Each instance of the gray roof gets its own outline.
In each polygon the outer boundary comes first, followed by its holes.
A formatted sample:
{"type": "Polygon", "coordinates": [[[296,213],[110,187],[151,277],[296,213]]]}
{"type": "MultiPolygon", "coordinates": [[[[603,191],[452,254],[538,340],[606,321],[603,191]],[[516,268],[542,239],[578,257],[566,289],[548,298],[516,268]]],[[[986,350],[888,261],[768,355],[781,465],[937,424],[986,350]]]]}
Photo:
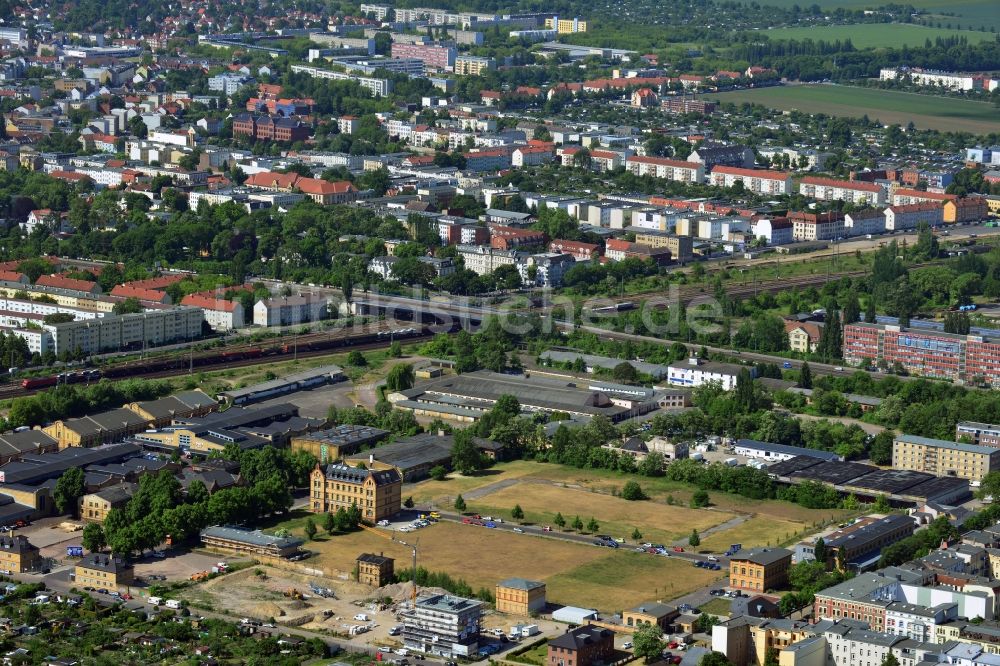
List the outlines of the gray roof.
{"type": "Polygon", "coordinates": [[[497,586],[506,588],[527,591],[540,588],[545,587],[545,583],[529,580],[522,578],[516,577],[514,578],[510,578],[500,582],[497,586]]]}
{"type": "Polygon", "coordinates": [[[282,549],[300,546],[305,541],[296,537],[281,537],[265,534],[257,530],[249,530],[228,526],[211,526],[202,530],[200,534],[202,538],[207,536],[245,543],[256,546],[271,547],[282,549]]]}
{"type": "Polygon", "coordinates": [[[657,618],[667,616],[677,612],[676,608],[657,602],[645,602],[628,610],[628,612],[646,614],[657,618]]]}
{"type": "Polygon", "coordinates": [[[549,641],[549,646],[559,647],[575,651],[579,650],[587,646],[603,640],[613,640],[614,633],[611,630],[591,625],[585,625],[570,630],[563,634],[549,641]]]}
{"type": "Polygon", "coordinates": [[[324,470],[326,479],[356,484],[362,484],[370,477],[374,478],[376,485],[383,485],[401,481],[398,469],[376,470],[354,467],[341,463],[331,463],[324,470]]]}
{"type": "Polygon", "coordinates": [[[739,439],[736,443],[736,447],[743,447],[755,449],[767,452],[796,456],[800,455],[830,461],[841,461],[843,458],[836,453],[814,449],[786,445],[759,441],[748,439],[739,439]]]}
{"type": "Polygon", "coordinates": [[[254,384],[244,388],[230,389],[221,393],[229,399],[234,400],[242,397],[254,395],[258,393],[272,391],[286,387],[293,388],[303,382],[311,380],[322,375],[327,375],[332,378],[342,375],[342,367],[335,365],[327,365],[290,374],[279,378],[254,384]]]}
{"type": "Polygon", "coordinates": [[[991,455],[1000,455],[1000,449],[992,447],[982,446],[923,437],[912,435],[902,434],[895,437],[895,441],[899,441],[931,447],[950,449],[969,453],[991,455]]]}
{"type": "Polygon", "coordinates": [[[619,359],[568,351],[550,350],[542,353],[540,357],[561,363],[572,362],[580,357],[588,366],[604,368],[612,370],[621,363],[628,363],[641,373],[660,379],[668,374],[668,367],[664,365],[624,359],[619,359]]]}
{"type": "Polygon", "coordinates": [[[754,548],[750,549],[742,549],[731,556],[731,561],[738,561],[742,560],[765,566],[775,563],[783,559],[791,557],[792,552],[783,548],[754,548]]]}
{"type": "Polygon", "coordinates": [[[76,566],[93,570],[104,571],[110,573],[121,573],[127,571],[132,570],[132,565],[118,556],[110,555],[99,553],[92,553],[85,556],[76,566]]]}
{"type": "MultiPolygon", "coordinates": [[[[30,455],[26,455],[19,461],[9,463],[0,467],[0,471],[4,472],[6,484],[35,484],[58,477],[69,467],[85,467],[92,464],[120,461],[140,453],[140,448],[136,443],[126,442],[95,448],[69,447],[58,452],[30,455]]],[[[0,484],[0,492],[4,485],[0,484]]]]}

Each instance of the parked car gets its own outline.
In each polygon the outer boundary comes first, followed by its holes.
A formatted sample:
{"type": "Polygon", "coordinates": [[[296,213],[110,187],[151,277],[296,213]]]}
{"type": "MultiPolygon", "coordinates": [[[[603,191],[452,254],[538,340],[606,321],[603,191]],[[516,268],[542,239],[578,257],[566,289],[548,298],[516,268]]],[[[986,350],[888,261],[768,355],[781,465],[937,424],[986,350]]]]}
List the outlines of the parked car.
{"type": "Polygon", "coordinates": [[[622,644],[622,649],[632,649],[633,645],[632,641],[627,641],[622,644]]]}
{"type": "Polygon", "coordinates": [[[524,531],[523,529],[519,527],[515,527],[512,531],[516,533],[524,533],[524,531]]]}

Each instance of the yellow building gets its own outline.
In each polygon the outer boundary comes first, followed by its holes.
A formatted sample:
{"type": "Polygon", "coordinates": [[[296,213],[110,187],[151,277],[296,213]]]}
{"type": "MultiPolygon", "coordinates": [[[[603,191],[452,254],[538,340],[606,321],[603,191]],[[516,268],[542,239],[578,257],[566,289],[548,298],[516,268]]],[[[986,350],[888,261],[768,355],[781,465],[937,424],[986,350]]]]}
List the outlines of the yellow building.
{"type": "Polygon", "coordinates": [[[358,571],[358,582],[374,587],[381,587],[392,582],[394,575],[394,559],[380,555],[365,553],[356,558],[356,563],[358,571]]]}
{"type": "Polygon", "coordinates": [[[310,507],[314,513],[334,512],[341,508],[347,509],[354,504],[358,506],[365,521],[372,522],[393,516],[400,511],[402,478],[398,470],[393,467],[386,469],[374,469],[366,467],[352,467],[343,463],[332,463],[323,468],[318,463],[311,476],[310,507]]]}
{"type": "Polygon", "coordinates": [[[92,553],[85,556],[75,567],[75,576],[74,580],[77,587],[93,587],[99,589],[115,590],[120,587],[134,585],[134,570],[132,565],[118,556],[99,553],[92,553]]]}
{"type": "Polygon", "coordinates": [[[92,447],[121,441],[132,435],[142,432],[148,427],[147,421],[131,410],[121,408],[84,417],[57,421],[42,430],[56,440],[60,450],[70,447],[92,447]]]}
{"type": "Polygon", "coordinates": [[[480,75],[496,67],[496,62],[493,58],[465,55],[460,55],[455,58],[454,73],[457,75],[480,75]]]}
{"type": "Polygon", "coordinates": [[[989,195],[985,197],[988,213],[991,217],[1000,217],[1000,195],[989,195]]]}
{"type": "Polygon", "coordinates": [[[896,436],[893,443],[892,465],[894,469],[919,471],[940,476],[953,476],[973,480],[981,480],[990,472],[1000,470],[1000,448],[996,448],[908,435],[896,436]]]}
{"type": "Polygon", "coordinates": [[[495,591],[496,607],[499,612],[515,615],[526,616],[536,612],[542,612],[546,605],[546,587],[544,583],[520,578],[512,578],[497,583],[495,591]]]}
{"type": "Polygon", "coordinates": [[[545,27],[548,29],[555,29],[560,34],[567,34],[583,32],[587,32],[588,26],[587,21],[578,18],[568,19],[561,19],[557,17],[545,19],[545,27]]]}
{"type": "Polygon", "coordinates": [[[31,544],[25,536],[0,535],[0,570],[6,574],[15,573],[22,573],[41,570],[42,565],[42,559],[39,553],[39,548],[31,544]]]}
{"type": "Polygon", "coordinates": [[[134,484],[128,483],[123,483],[81,496],[78,501],[78,514],[84,522],[102,523],[112,509],[120,508],[126,505],[133,495],[135,488],[134,484]]]}
{"type": "Polygon", "coordinates": [[[389,431],[362,425],[343,424],[336,427],[292,437],[290,441],[290,448],[294,451],[305,451],[311,454],[322,464],[335,461],[358,452],[362,448],[373,447],[389,435],[389,431]]]}
{"type": "Polygon", "coordinates": [[[791,564],[792,552],[782,548],[755,548],[740,550],[731,557],[729,583],[731,587],[759,592],[785,588],[788,581],[788,574],[791,564]]]}
{"type": "Polygon", "coordinates": [[[170,425],[174,419],[202,416],[215,411],[219,406],[218,402],[199,389],[186,391],[158,399],[126,404],[125,408],[136,413],[149,424],[148,428],[157,428],[170,425]]]}
{"type": "Polygon", "coordinates": [[[654,248],[665,248],[670,250],[671,258],[676,262],[687,262],[693,258],[693,238],[685,235],[666,234],[661,232],[651,231],[647,232],[637,232],[635,243],[654,248]]]}
{"type": "Polygon", "coordinates": [[[679,617],[680,613],[676,608],[657,602],[647,602],[622,612],[622,622],[626,627],[637,628],[643,625],[654,624],[659,626],[666,631],[673,622],[679,617]]]}

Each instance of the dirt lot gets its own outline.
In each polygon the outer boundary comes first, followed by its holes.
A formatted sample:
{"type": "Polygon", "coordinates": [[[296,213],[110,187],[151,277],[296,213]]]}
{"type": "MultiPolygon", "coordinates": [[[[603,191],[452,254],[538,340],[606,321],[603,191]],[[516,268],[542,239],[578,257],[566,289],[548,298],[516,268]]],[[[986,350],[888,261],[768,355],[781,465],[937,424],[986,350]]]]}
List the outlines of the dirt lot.
{"type": "Polygon", "coordinates": [[[146,578],[151,574],[166,576],[167,581],[187,580],[192,575],[198,572],[208,571],[219,562],[231,563],[239,559],[216,554],[198,551],[166,550],[167,556],[162,558],[148,556],[135,560],[135,573],[137,577],[146,578]]]}

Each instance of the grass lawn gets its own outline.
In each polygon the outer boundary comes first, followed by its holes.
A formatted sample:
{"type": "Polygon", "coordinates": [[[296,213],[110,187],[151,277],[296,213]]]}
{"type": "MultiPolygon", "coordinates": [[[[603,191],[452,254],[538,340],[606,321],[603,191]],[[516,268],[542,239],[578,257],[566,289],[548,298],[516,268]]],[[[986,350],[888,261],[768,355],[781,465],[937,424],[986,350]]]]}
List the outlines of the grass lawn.
{"type": "Polygon", "coordinates": [[[727,598],[713,598],[708,602],[699,606],[703,613],[718,616],[727,616],[731,614],[731,600],[727,598]]]}
{"type": "Polygon", "coordinates": [[[450,508],[456,496],[484,486],[508,479],[538,473],[539,463],[531,461],[512,461],[514,462],[499,464],[470,477],[453,472],[443,481],[426,480],[404,486],[403,496],[412,496],[417,504],[435,503],[439,508],[450,508]]]}
{"type": "Polygon", "coordinates": [[[600,610],[618,611],[635,606],[643,601],[672,599],[704,586],[722,577],[722,573],[695,567],[688,561],[619,550],[546,579],[548,598],[559,603],[588,607],[598,605],[600,610]]]}
{"type": "Polygon", "coordinates": [[[911,121],[918,127],[948,131],[962,131],[980,134],[1000,131],[1000,115],[990,103],[911,93],[827,84],[810,84],[725,92],[711,96],[718,101],[738,103],[751,102],[782,110],[797,110],[807,113],[824,113],[835,116],[858,117],[867,114],[869,118],[887,124],[899,124],[904,126],[911,121]]]}
{"type": "MultiPolygon", "coordinates": [[[[1000,29],[1000,17],[998,17],[995,0],[908,0],[907,4],[917,9],[932,13],[945,12],[956,16],[941,16],[942,25],[950,22],[954,24],[961,23],[965,28],[969,25],[977,29],[996,27],[1000,29]]],[[[856,9],[864,9],[878,6],[880,3],[869,0],[821,0],[817,3],[825,10],[832,10],[837,8],[856,9]]],[[[768,0],[766,4],[788,8],[796,4],[804,6],[799,0],[768,0]]]]}
{"type": "Polygon", "coordinates": [[[713,552],[725,552],[731,544],[741,543],[744,547],[771,546],[783,544],[806,527],[804,523],[780,520],[770,517],[758,516],[749,519],[738,526],[717,532],[702,538],[698,551],[713,552]]]}
{"type": "Polygon", "coordinates": [[[520,483],[490,494],[479,501],[468,501],[469,510],[483,514],[498,515],[506,520],[510,515],[510,508],[519,503],[525,513],[525,521],[537,524],[551,525],[557,512],[562,514],[568,524],[578,515],[585,525],[592,516],[598,521],[600,532],[623,538],[630,542],[633,529],[639,527],[644,539],[659,542],[670,542],[688,535],[693,528],[702,531],[732,518],[733,513],[703,510],[646,501],[633,502],[609,495],[551,485],[520,483]]]}
{"type": "Polygon", "coordinates": [[[546,663],[548,647],[547,643],[543,643],[518,655],[513,655],[507,660],[516,662],[535,664],[538,666],[542,666],[546,663]]]}
{"type": "Polygon", "coordinates": [[[904,45],[912,47],[923,47],[927,38],[933,42],[938,37],[944,38],[958,36],[967,38],[970,44],[993,40],[995,36],[989,32],[928,27],[914,24],[857,24],[787,28],[776,28],[759,31],[772,40],[801,40],[808,39],[831,42],[849,39],[857,49],[877,48],[884,47],[898,48],[904,45]]]}

